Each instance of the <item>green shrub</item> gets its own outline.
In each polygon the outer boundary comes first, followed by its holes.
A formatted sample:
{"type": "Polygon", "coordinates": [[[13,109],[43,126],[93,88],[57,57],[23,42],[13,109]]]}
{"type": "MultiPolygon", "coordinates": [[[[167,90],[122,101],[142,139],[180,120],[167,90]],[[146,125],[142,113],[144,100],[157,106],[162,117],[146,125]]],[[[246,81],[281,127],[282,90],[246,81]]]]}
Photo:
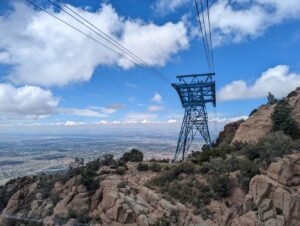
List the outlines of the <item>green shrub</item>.
{"type": "Polygon", "coordinates": [[[176,179],[182,173],[189,174],[193,174],[195,170],[193,165],[189,163],[182,163],[178,165],[174,165],[170,170],[162,172],[161,174],[151,179],[147,184],[150,186],[166,187],[167,184],[172,181],[176,179]]]}
{"type": "Polygon", "coordinates": [[[244,154],[248,159],[252,161],[259,158],[260,156],[260,152],[258,148],[255,145],[249,144],[247,145],[246,146],[242,148],[241,153],[242,154],[244,154]]]}
{"type": "Polygon", "coordinates": [[[115,157],[111,154],[104,154],[101,159],[101,160],[100,162],[100,158],[97,163],[98,163],[102,162],[101,163],[98,167],[98,168],[102,165],[109,166],[114,164],[115,163],[114,158],[115,157]]]}
{"type": "Polygon", "coordinates": [[[240,159],[239,162],[239,169],[241,174],[239,180],[238,179],[241,188],[247,193],[248,193],[249,188],[249,184],[252,178],[259,173],[259,169],[256,163],[248,159],[240,159]]]}
{"type": "Polygon", "coordinates": [[[140,163],[142,162],[138,163],[137,168],[138,171],[148,171],[149,169],[149,168],[148,164],[144,163],[140,163]]]}
{"type": "Polygon", "coordinates": [[[122,182],[118,183],[117,187],[120,188],[125,188],[127,186],[127,182],[125,181],[120,181],[122,182]]]}
{"type": "Polygon", "coordinates": [[[275,131],[281,131],[294,139],[299,139],[300,137],[300,129],[298,123],[292,118],[291,114],[291,110],[286,100],[280,100],[275,107],[271,117],[272,118],[273,126],[272,130],[275,131]]]}
{"type": "Polygon", "coordinates": [[[90,222],[88,221],[91,221],[91,219],[88,215],[88,213],[77,213],[74,209],[70,208],[68,210],[68,219],[73,218],[77,220],[78,222],[78,223],[82,224],[86,224],[90,222]]]}
{"type": "Polygon", "coordinates": [[[150,170],[154,172],[160,172],[161,170],[161,165],[159,163],[155,162],[153,163],[151,163],[149,167],[150,170]]]}
{"type": "Polygon", "coordinates": [[[102,163],[100,159],[97,159],[93,161],[87,163],[86,166],[81,169],[81,174],[80,172],[81,177],[81,181],[83,185],[87,188],[88,191],[92,193],[96,191],[98,189],[99,185],[99,181],[94,179],[97,175],[97,172],[102,163]]]}
{"type": "Polygon", "coordinates": [[[206,149],[200,152],[193,152],[191,156],[191,161],[195,164],[201,165],[202,164],[205,162],[207,162],[211,160],[209,159],[220,157],[224,159],[226,158],[226,154],[225,149],[221,149],[218,147],[217,147],[210,149],[206,149]]]}
{"type": "Polygon", "coordinates": [[[50,199],[53,203],[54,206],[56,206],[56,205],[61,199],[61,197],[56,193],[51,193],[50,195],[50,199]]]}
{"type": "Polygon", "coordinates": [[[190,163],[189,163],[186,162],[182,163],[173,167],[172,169],[173,173],[175,176],[176,177],[182,173],[189,174],[193,174],[195,170],[195,169],[194,165],[190,163]]]}
{"type": "Polygon", "coordinates": [[[206,208],[202,208],[204,209],[201,209],[200,213],[201,217],[205,220],[210,219],[212,220],[213,219],[214,211],[213,213],[210,209],[206,208]]]}
{"type": "Polygon", "coordinates": [[[287,98],[290,98],[297,95],[297,92],[295,90],[291,92],[287,95],[287,98]]]}
{"type": "Polygon", "coordinates": [[[126,171],[125,167],[119,167],[116,169],[116,173],[119,175],[124,175],[126,171]]]}
{"type": "Polygon", "coordinates": [[[129,162],[127,161],[134,162],[142,162],[143,160],[143,153],[137,149],[133,149],[129,152],[124,153],[121,159],[122,160],[125,162],[129,162]]]}
{"type": "Polygon", "coordinates": [[[238,162],[236,158],[232,157],[225,160],[218,158],[213,159],[209,162],[205,162],[200,169],[200,172],[204,173],[208,173],[208,172],[212,174],[219,173],[223,173],[232,172],[238,169],[238,162]]]}
{"type": "Polygon", "coordinates": [[[170,159],[158,159],[152,158],[148,161],[151,162],[165,163],[169,163],[170,161],[170,159]]]}
{"type": "Polygon", "coordinates": [[[250,112],[249,117],[258,111],[256,110],[258,109],[254,109],[250,112]]]}
{"type": "Polygon", "coordinates": [[[162,217],[157,220],[157,222],[155,222],[154,226],[171,226],[171,222],[169,218],[164,214],[162,217]]]}
{"type": "Polygon", "coordinates": [[[216,175],[208,179],[210,188],[213,193],[214,198],[218,199],[221,198],[229,196],[231,192],[232,185],[230,180],[228,176],[224,175],[216,175]]]}
{"type": "Polygon", "coordinates": [[[268,134],[258,142],[255,146],[256,150],[258,150],[259,154],[259,160],[263,162],[264,164],[268,165],[277,157],[283,157],[283,155],[290,154],[296,146],[296,143],[289,136],[285,135],[282,131],[278,131],[278,132],[268,134]]]}
{"type": "Polygon", "coordinates": [[[257,165],[252,161],[248,159],[240,159],[239,162],[239,169],[243,177],[248,177],[252,178],[254,176],[259,173],[259,170],[257,165]]]}
{"type": "Polygon", "coordinates": [[[267,101],[267,102],[269,105],[273,105],[277,103],[278,101],[275,97],[271,92],[268,92],[267,101]]]}

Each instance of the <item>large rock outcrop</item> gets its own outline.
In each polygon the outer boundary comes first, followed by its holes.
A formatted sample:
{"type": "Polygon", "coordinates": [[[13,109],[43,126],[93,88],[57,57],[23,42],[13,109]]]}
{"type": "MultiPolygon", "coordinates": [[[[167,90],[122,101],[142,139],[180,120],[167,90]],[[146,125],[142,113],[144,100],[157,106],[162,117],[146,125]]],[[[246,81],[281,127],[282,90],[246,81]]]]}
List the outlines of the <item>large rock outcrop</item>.
{"type": "Polygon", "coordinates": [[[256,226],[269,226],[273,225],[280,226],[298,226],[300,221],[300,153],[285,156],[284,158],[279,158],[277,162],[273,162],[269,167],[265,175],[258,175],[253,178],[250,183],[249,190],[244,206],[245,214],[233,220],[233,226],[243,225],[256,226]]]}
{"type": "Polygon", "coordinates": [[[217,146],[218,145],[223,142],[230,143],[234,137],[236,132],[240,126],[240,124],[244,122],[246,120],[242,119],[240,120],[226,124],[224,127],[223,131],[220,132],[216,141],[217,146]]]}
{"type": "MultiPolygon", "coordinates": [[[[187,203],[183,204],[174,199],[170,201],[157,191],[144,186],[146,181],[158,174],[154,172],[137,172],[136,164],[128,163],[128,169],[124,175],[116,175],[116,169],[112,169],[108,166],[102,166],[97,172],[95,181],[99,182],[97,187],[91,193],[82,183],[80,174],[65,181],[58,181],[51,185],[51,194],[45,196],[39,188],[40,181],[34,181],[19,189],[10,199],[0,218],[0,226],[15,225],[13,219],[24,219],[40,223],[46,226],[68,225],[73,226],[87,223],[92,226],[112,225],[117,226],[148,226],[155,225],[161,219],[165,219],[173,226],[191,226],[195,225],[218,226],[274,226],[299,226],[300,218],[300,153],[287,155],[274,161],[265,172],[252,178],[249,187],[248,195],[238,186],[240,178],[239,171],[230,172],[230,176],[233,187],[230,196],[213,200],[200,210],[207,209],[206,216],[199,213],[199,209],[187,203]]],[[[199,175],[192,180],[200,180],[205,179],[199,175]]]]}
{"type": "Polygon", "coordinates": [[[65,225],[80,225],[81,222],[74,218],[74,215],[89,218],[90,224],[96,226],[100,225],[131,226],[145,226],[154,225],[160,218],[165,217],[172,219],[174,225],[201,225],[204,221],[201,217],[194,214],[192,209],[178,202],[171,202],[163,198],[161,194],[144,186],[145,181],[156,174],[149,172],[142,173],[135,170],[136,166],[130,168],[125,175],[116,175],[115,170],[108,167],[102,167],[98,172],[97,178],[100,182],[97,190],[91,195],[87,190],[80,182],[80,176],[71,177],[66,183],[56,182],[51,192],[59,197],[59,201],[55,203],[49,198],[42,199],[42,193],[36,192],[37,182],[20,190],[11,197],[6,208],[4,209],[0,218],[0,225],[8,223],[12,224],[10,218],[38,219],[44,225],[50,226],[65,225]],[[20,207],[23,203],[24,196],[33,196],[27,205],[30,209],[27,213],[20,211],[20,207]]]}
{"type": "Polygon", "coordinates": [[[251,115],[246,121],[241,123],[235,134],[234,139],[233,137],[232,143],[239,142],[256,142],[261,138],[271,131],[272,127],[272,122],[271,118],[272,112],[273,114],[274,105],[270,106],[271,105],[264,105],[260,107],[259,107],[256,112],[251,115]]]}
{"type": "Polygon", "coordinates": [[[298,87],[295,91],[291,92],[288,98],[289,100],[289,104],[292,110],[292,116],[300,125],[300,87],[298,87]]]}
{"type": "MultiPolygon", "coordinates": [[[[271,131],[272,127],[272,121],[271,116],[274,110],[275,105],[263,105],[258,108],[256,112],[251,115],[246,121],[241,123],[233,138],[232,143],[239,142],[256,142],[265,136],[271,131]]],[[[300,86],[286,97],[291,110],[291,114],[294,119],[300,124],[300,86]]]]}

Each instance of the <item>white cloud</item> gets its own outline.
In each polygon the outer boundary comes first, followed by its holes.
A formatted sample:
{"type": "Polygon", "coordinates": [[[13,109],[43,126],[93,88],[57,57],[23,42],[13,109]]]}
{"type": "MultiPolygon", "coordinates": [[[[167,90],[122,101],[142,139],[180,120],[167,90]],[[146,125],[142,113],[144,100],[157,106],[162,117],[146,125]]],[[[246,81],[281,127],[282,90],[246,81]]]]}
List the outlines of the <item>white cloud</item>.
{"type": "Polygon", "coordinates": [[[126,119],[122,122],[125,123],[131,124],[138,123],[142,123],[151,122],[157,118],[158,116],[158,114],[154,114],[142,113],[132,112],[134,113],[128,113],[126,119]]]}
{"type": "Polygon", "coordinates": [[[100,118],[107,117],[115,113],[119,110],[125,107],[123,104],[117,103],[115,104],[113,104],[106,107],[99,107],[93,106],[89,108],[84,109],[70,108],[60,108],[59,111],[60,113],[72,115],[87,117],[96,117],[100,118]]]}
{"type": "Polygon", "coordinates": [[[137,86],[131,83],[125,83],[125,86],[132,88],[137,88],[137,86]]]}
{"type": "Polygon", "coordinates": [[[189,0],[157,0],[153,6],[154,10],[158,13],[162,15],[165,15],[171,12],[173,12],[180,7],[181,7],[186,4],[190,4],[193,3],[189,0]]]}
{"type": "MultiPolygon", "coordinates": [[[[4,63],[10,63],[13,67],[12,72],[8,75],[8,79],[17,84],[30,84],[46,86],[58,85],[61,86],[68,84],[90,80],[95,69],[99,65],[117,65],[126,69],[134,66],[131,62],[105,49],[86,37],[70,28],[53,18],[43,12],[34,10],[22,2],[12,1],[13,9],[9,15],[0,16],[0,49],[5,52],[0,53],[0,61],[4,63]]],[[[90,12],[83,9],[70,6],[75,11],[90,21],[129,49],[133,51],[150,65],[155,65],[162,66],[175,54],[179,51],[188,48],[188,44],[187,30],[183,22],[173,23],[168,23],[161,25],[147,24],[139,20],[134,20],[125,18],[117,14],[110,4],[102,4],[101,8],[94,12],[90,12]],[[152,50],[141,36],[141,34],[151,42],[159,47],[159,54],[152,50]]],[[[98,38],[94,33],[76,22],[65,13],[61,12],[54,12],[52,8],[47,8],[60,18],[74,25],[95,38],[98,38]]],[[[98,39],[105,43],[105,40],[98,39]]]]}
{"type": "Polygon", "coordinates": [[[229,117],[217,117],[209,118],[208,121],[210,122],[225,123],[233,122],[243,119],[243,120],[247,120],[249,117],[245,115],[241,115],[243,116],[229,117]]]}
{"type": "Polygon", "coordinates": [[[151,99],[151,101],[159,103],[163,102],[162,101],[162,96],[157,92],[156,91],[154,95],[151,99]]]}
{"type": "Polygon", "coordinates": [[[177,123],[178,123],[178,120],[174,119],[170,119],[166,122],[170,124],[177,123]]]}
{"type": "Polygon", "coordinates": [[[104,117],[108,117],[108,114],[104,113],[100,111],[97,111],[89,109],[85,109],[69,108],[62,108],[58,110],[60,111],[59,112],[63,114],[79,116],[88,117],[96,117],[100,118],[104,117]]]}
{"type": "Polygon", "coordinates": [[[9,63],[10,59],[10,54],[7,52],[0,52],[0,63],[9,63]]]}
{"type": "Polygon", "coordinates": [[[82,122],[68,121],[67,122],[63,124],[66,126],[77,126],[88,125],[86,123],[82,122]]]}
{"type": "Polygon", "coordinates": [[[0,83],[0,114],[8,118],[32,119],[41,118],[54,113],[59,103],[59,99],[53,95],[51,91],[42,89],[38,87],[34,86],[15,87],[9,84],[0,83]]]}
{"type": "Polygon", "coordinates": [[[107,125],[110,123],[104,120],[100,120],[102,121],[96,122],[96,125],[107,125]]]}
{"type": "Polygon", "coordinates": [[[211,6],[210,11],[211,21],[214,43],[214,45],[220,45],[229,42],[239,42],[250,37],[250,38],[254,38],[262,34],[270,27],[281,23],[286,20],[291,19],[300,18],[300,5],[298,0],[265,0],[243,1],[219,0],[211,6]]]}
{"type": "Polygon", "coordinates": [[[160,111],[164,108],[161,106],[156,105],[152,105],[148,107],[148,111],[153,112],[160,111]]]}
{"type": "Polygon", "coordinates": [[[293,73],[289,71],[289,67],[286,65],[278,65],[262,73],[262,75],[251,85],[247,84],[246,81],[242,80],[234,81],[230,84],[226,85],[219,90],[217,97],[218,100],[223,101],[230,100],[249,99],[266,97],[268,92],[272,92],[275,96],[279,98],[287,95],[291,91],[295,89],[296,87],[300,86],[300,74],[293,73]]]}

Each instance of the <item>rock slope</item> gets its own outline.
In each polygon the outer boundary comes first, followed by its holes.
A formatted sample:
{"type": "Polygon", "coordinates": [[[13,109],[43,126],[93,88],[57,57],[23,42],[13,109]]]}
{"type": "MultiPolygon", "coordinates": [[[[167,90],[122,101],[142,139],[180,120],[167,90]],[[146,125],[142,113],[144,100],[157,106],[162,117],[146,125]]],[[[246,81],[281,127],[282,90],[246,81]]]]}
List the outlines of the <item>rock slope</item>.
{"type": "Polygon", "coordinates": [[[264,175],[258,175],[251,179],[248,193],[244,204],[244,210],[246,213],[239,217],[233,220],[232,226],[246,225],[249,226],[266,226],[270,225],[283,226],[298,226],[300,221],[300,153],[285,156],[284,158],[279,158],[277,162],[272,163],[264,175]]]}
{"type": "Polygon", "coordinates": [[[158,193],[144,186],[144,183],[155,174],[150,172],[141,173],[136,171],[132,165],[125,175],[117,175],[114,170],[107,167],[102,167],[98,172],[98,179],[100,179],[99,187],[91,197],[86,188],[81,184],[76,183],[80,180],[80,176],[73,177],[64,184],[61,182],[55,182],[52,193],[57,194],[60,199],[55,205],[50,199],[42,199],[42,193],[36,193],[37,183],[34,183],[16,192],[10,199],[0,218],[0,225],[8,225],[12,216],[19,219],[28,219],[31,221],[42,219],[42,225],[53,226],[62,224],[71,225],[80,225],[76,218],[70,218],[70,210],[78,215],[82,215],[93,219],[91,225],[123,225],[131,226],[138,225],[143,226],[154,225],[161,217],[176,218],[176,225],[198,225],[203,222],[202,218],[193,214],[192,210],[178,202],[171,202],[165,199],[158,193]],[[24,196],[34,196],[33,200],[26,204],[30,210],[27,215],[20,211],[20,207],[24,206],[23,199],[24,196]]]}
{"type": "MultiPolygon", "coordinates": [[[[270,132],[272,128],[272,123],[271,116],[273,112],[275,105],[263,105],[258,108],[256,112],[251,115],[246,121],[241,123],[235,134],[234,139],[233,137],[232,143],[237,142],[256,142],[270,132]]],[[[300,87],[288,95],[287,99],[292,111],[292,116],[300,125],[300,87]]]]}
{"type": "MultiPolygon", "coordinates": [[[[166,218],[170,220],[172,224],[181,226],[192,225],[221,226],[229,225],[236,226],[269,226],[273,225],[282,226],[299,226],[300,218],[300,153],[288,155],[273,162],[265,172],[252,178],[249,187],[249,192],[246,196],[238,187],[234,188],[231,196],[224,199],[212,201],[208,206],[209,210],[214,213],[213,218],[205,220],[195,212],[193,207],[173,201],[169,201],[156,191],[150,189],[143,184],[157,174],[152,172],[137,172],[134,165],[129,164],[129,170],[123,175],[116,175],[115,170],[108,167],[101,167],[98,172],[99,186],[92,196],[82,184],[78,183],[80,176],[71,177],[66,183],[56,182],[52,189],[52,194],[56,194],[60,197],[56,203],[48,198],[43,198],[43,194],[37,192],[38,182],[34,182],[17,191],[10,199],[0,218],[0,225],[13,225],[10,218],[25,219],[38,222],[42,225],[52,226],[61,225],[81,225],[77,217],[70,215],[70,210],[80,216],[84,216],[89,218],[90,225],[98,226],[102,225],[131,226],[139,225],[141,226],[156,225],[159,219],[166,218]],[[29,203],[24,203],[25,197],[33,197],[29,203]],[[26,207],[28,212],[23,212],[26,207]]],[[[232,177],[234,176],[237,172],[233,172],[232,177]]]]}

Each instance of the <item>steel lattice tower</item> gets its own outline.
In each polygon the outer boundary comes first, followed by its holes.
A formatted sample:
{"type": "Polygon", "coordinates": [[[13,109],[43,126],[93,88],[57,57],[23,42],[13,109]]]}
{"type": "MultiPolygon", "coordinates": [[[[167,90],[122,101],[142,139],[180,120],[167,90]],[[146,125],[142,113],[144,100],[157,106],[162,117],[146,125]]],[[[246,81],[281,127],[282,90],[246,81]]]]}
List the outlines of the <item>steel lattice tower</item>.
{"type": "Polygon", "coordinates": [[[202,137],[208,146],[211,146],[211,140],[208,125],[208,117],[206,109],[206,104],[211,103],[216,106],[215,82],[213,79],[214,73],[210,73],[206,74],[202,74],[186,75],[177,76],[180,83],[173,83],[171,84],[176,90],[179,95],[182,105],[185,110],[176,150],[173,161],[174,162],[177,158],[180,153],[182,153],[182,160],[184,159],[197,133],[202,136],[202,137]]]}

